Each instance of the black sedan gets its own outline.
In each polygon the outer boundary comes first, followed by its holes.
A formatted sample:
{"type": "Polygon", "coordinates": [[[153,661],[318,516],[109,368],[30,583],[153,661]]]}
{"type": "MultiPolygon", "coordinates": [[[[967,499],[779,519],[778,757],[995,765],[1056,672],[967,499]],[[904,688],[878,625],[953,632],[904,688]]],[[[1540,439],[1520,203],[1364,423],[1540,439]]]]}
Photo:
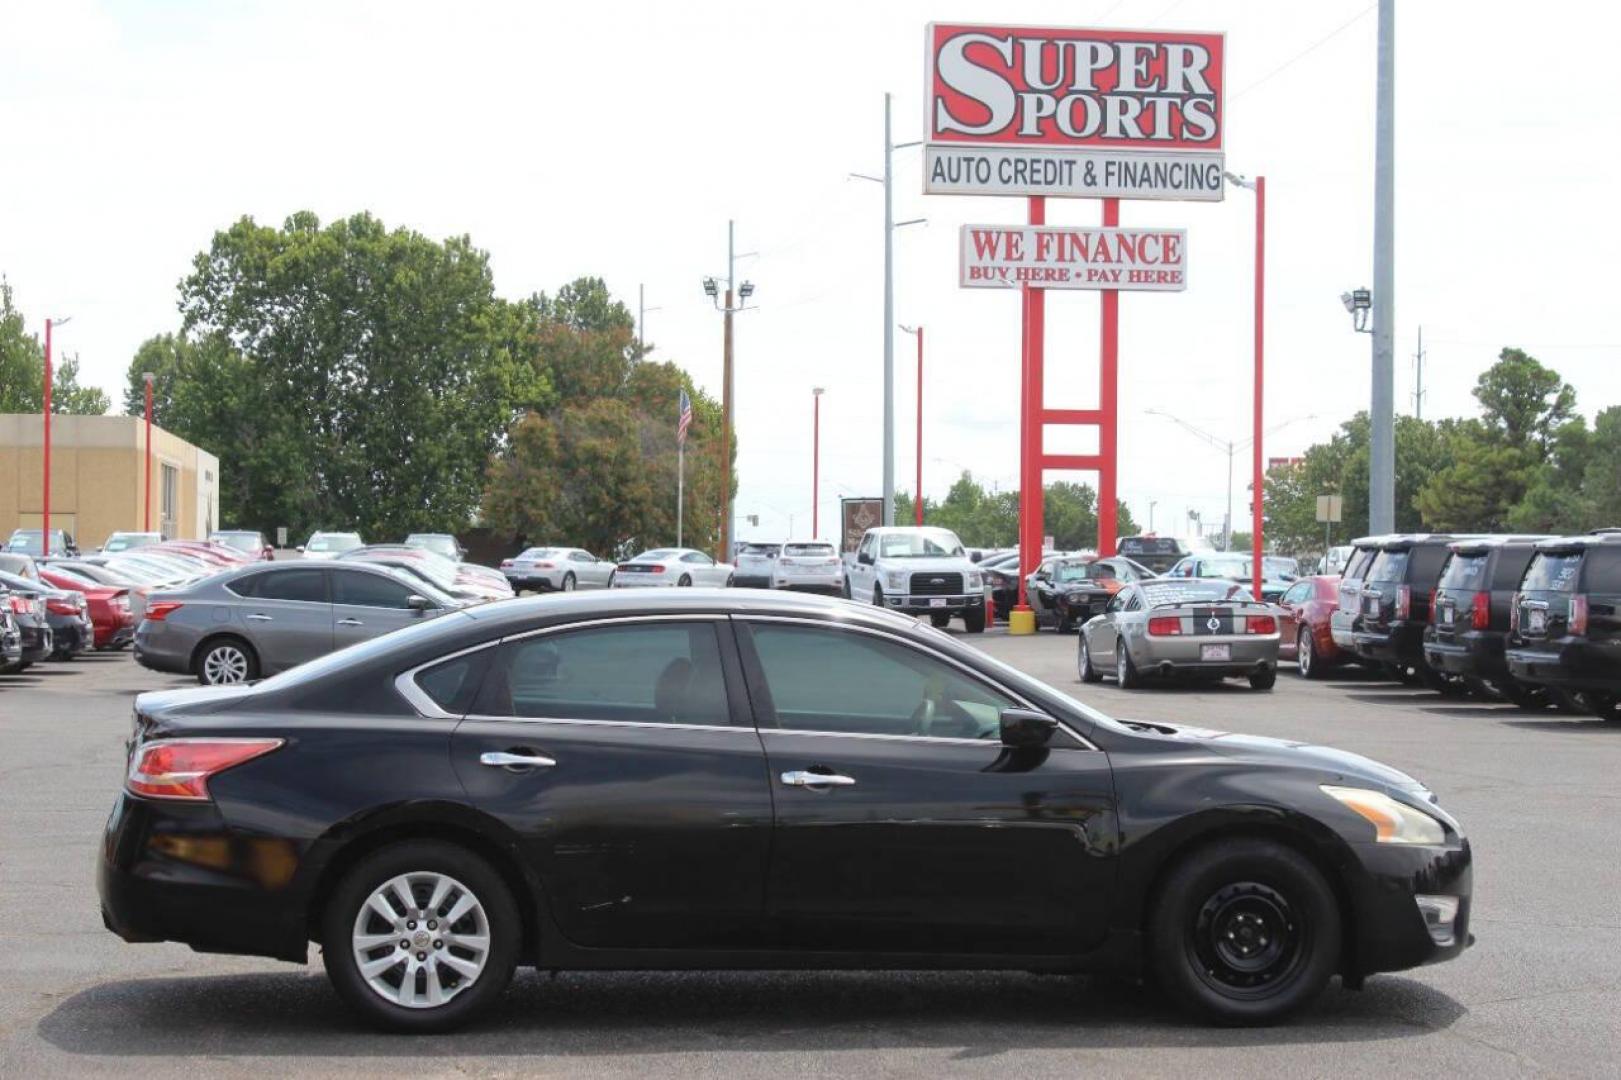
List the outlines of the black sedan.
{"type": "Polygon", "coordinates": [[[303,960],[313,939],[340,995],[368,1021],[397,1030],[444,1030],[487,1009],[520,964],[549,969],[726,968],[948,968],[1147,973],[1193,1013],[1223,1023],[1268,1023],[1306,1006],[1336,972],[1346,981],[1454,957],[1470,943],[1471,852],[1458,824],[1416,780],[1370,760],[1324,748],[1159,724],[1115,721],[923,624],[865,605],[797,595],[710,590],[640,590],[506,601],[464,610],[333,653],[255,685],[148,693],[137,698],[126,780],[107,823],[97,870],[105,925],[129,942],[180,940],[199,950],[303,960]]]}

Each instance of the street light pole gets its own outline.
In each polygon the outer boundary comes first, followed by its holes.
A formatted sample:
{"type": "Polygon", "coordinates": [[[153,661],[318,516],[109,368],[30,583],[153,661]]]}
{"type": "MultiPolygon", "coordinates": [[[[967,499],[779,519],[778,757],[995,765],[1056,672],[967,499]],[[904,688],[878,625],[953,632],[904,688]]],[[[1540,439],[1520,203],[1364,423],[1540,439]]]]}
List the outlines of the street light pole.
{"type": "Polygon", "coordinates": [[[1369,507],[1369,531],[1374,534],[1391,533],[1395,528],[1393,387],[1394,262],[1394,0],[1378,0],[1375,166],[1375,185],[1372,318],[1372,388],[1370,408],[1369,507]]]}
{"type": "Polygon", "coordinates": [[[734,513],[732,467],[733,415],[733,314],[744,309],[754,287],[750,281],[744,281],[739,285],[735,280],[735,221],[728,220],[727,276],[723,307],[716,278],[706,277],[703,281],[704,292],[723,314],[723,418],[721,436],[721,471],[723,502],[723,515],[720,550],[717,554],[717,561],[726,561],[730,556],[734,526],[734,513]],[[734,295],[745,303],[734,304],[734,295]]]}
{"type": "Polygon", "coordinates": [[[1261,576],[1263,541],[1264,472],[1263,467],[1265,245],[1266,178],[1258,175],[1253,182],[1229,172],[1228,176],[1236,185],[1254,191],[1255,199],[1253,351],[1252,482],[1253,497],[1251,502],[1253,587],[1256,599],[1261,599],[1261,576]]]}
{"type": "Polygon", "coordinates": [[[813,395],[813,450],[812,539],[819,539],[819,414],[820,398],[824,392],[823,387],[814,387],[812,391],[813,395]]]}
{"type": "Polygon", "coordinates": [[[916,335],[917,343],[916,464],[916,475],[914,493],[914,519],[917,526],[922,527],[924,518],[922,485],[923,457],[923,409],[924,329],[921,325],[915,328],[902,325],[901,330],[916,335]]]}
{"type": "Polygon", "coordinates": [[[142,376],[145,388],[145,417],[144,432],[145,452],[144,456],[143,517],[143,531],[150,532],[151,499],[152,425],[154,372],[145,372],[142,376]]]}

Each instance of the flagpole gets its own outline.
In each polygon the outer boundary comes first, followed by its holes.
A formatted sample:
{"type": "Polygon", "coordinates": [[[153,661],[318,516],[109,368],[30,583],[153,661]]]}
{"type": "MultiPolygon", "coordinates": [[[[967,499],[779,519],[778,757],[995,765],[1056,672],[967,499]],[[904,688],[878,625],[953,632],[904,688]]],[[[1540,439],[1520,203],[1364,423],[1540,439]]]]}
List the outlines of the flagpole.
{"type": "Polygon", "coordinates": [[[677,518],[677,531],[676,544],[677,548],[683,547],[684,476],[684,440],[678,443],[678,495],[677,518]]]}

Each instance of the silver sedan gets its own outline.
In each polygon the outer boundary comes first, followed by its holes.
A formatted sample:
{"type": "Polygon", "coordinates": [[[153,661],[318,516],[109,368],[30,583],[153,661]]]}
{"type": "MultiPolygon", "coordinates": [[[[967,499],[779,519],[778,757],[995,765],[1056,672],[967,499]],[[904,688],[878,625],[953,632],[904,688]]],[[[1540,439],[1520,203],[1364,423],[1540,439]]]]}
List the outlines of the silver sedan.
{"type": "Polygon", "coordinates": [[[1078,647],[1078,671],[1083,682],[1099,682],[1108,671],[1122,688],[1138,687],[1149,676],[1208,678],[1246,677],[1253,689],[1268,690],[1275,684],[1279,643],[1277,611],[1271,604],[1249,598],[1243,586],[1225,580],[1159,578],[1126,586],[1112,598],[1104,612],[1082,625],[1078,647]]]}

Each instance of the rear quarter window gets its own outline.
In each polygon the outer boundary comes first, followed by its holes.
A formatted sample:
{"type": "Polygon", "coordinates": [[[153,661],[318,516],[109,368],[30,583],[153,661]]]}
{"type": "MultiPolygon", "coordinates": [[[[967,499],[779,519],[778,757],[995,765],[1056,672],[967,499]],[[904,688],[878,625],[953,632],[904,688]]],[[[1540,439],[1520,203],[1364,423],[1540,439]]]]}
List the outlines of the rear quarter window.
{"type": "Polygon", "coordinates": [[[1567,592],[1574,591],[1582,559],[1581,552],[1555,553],[1543,552],[1533,557],[1521,587],[1525,591],[1546,591],[1567,592]]]}

